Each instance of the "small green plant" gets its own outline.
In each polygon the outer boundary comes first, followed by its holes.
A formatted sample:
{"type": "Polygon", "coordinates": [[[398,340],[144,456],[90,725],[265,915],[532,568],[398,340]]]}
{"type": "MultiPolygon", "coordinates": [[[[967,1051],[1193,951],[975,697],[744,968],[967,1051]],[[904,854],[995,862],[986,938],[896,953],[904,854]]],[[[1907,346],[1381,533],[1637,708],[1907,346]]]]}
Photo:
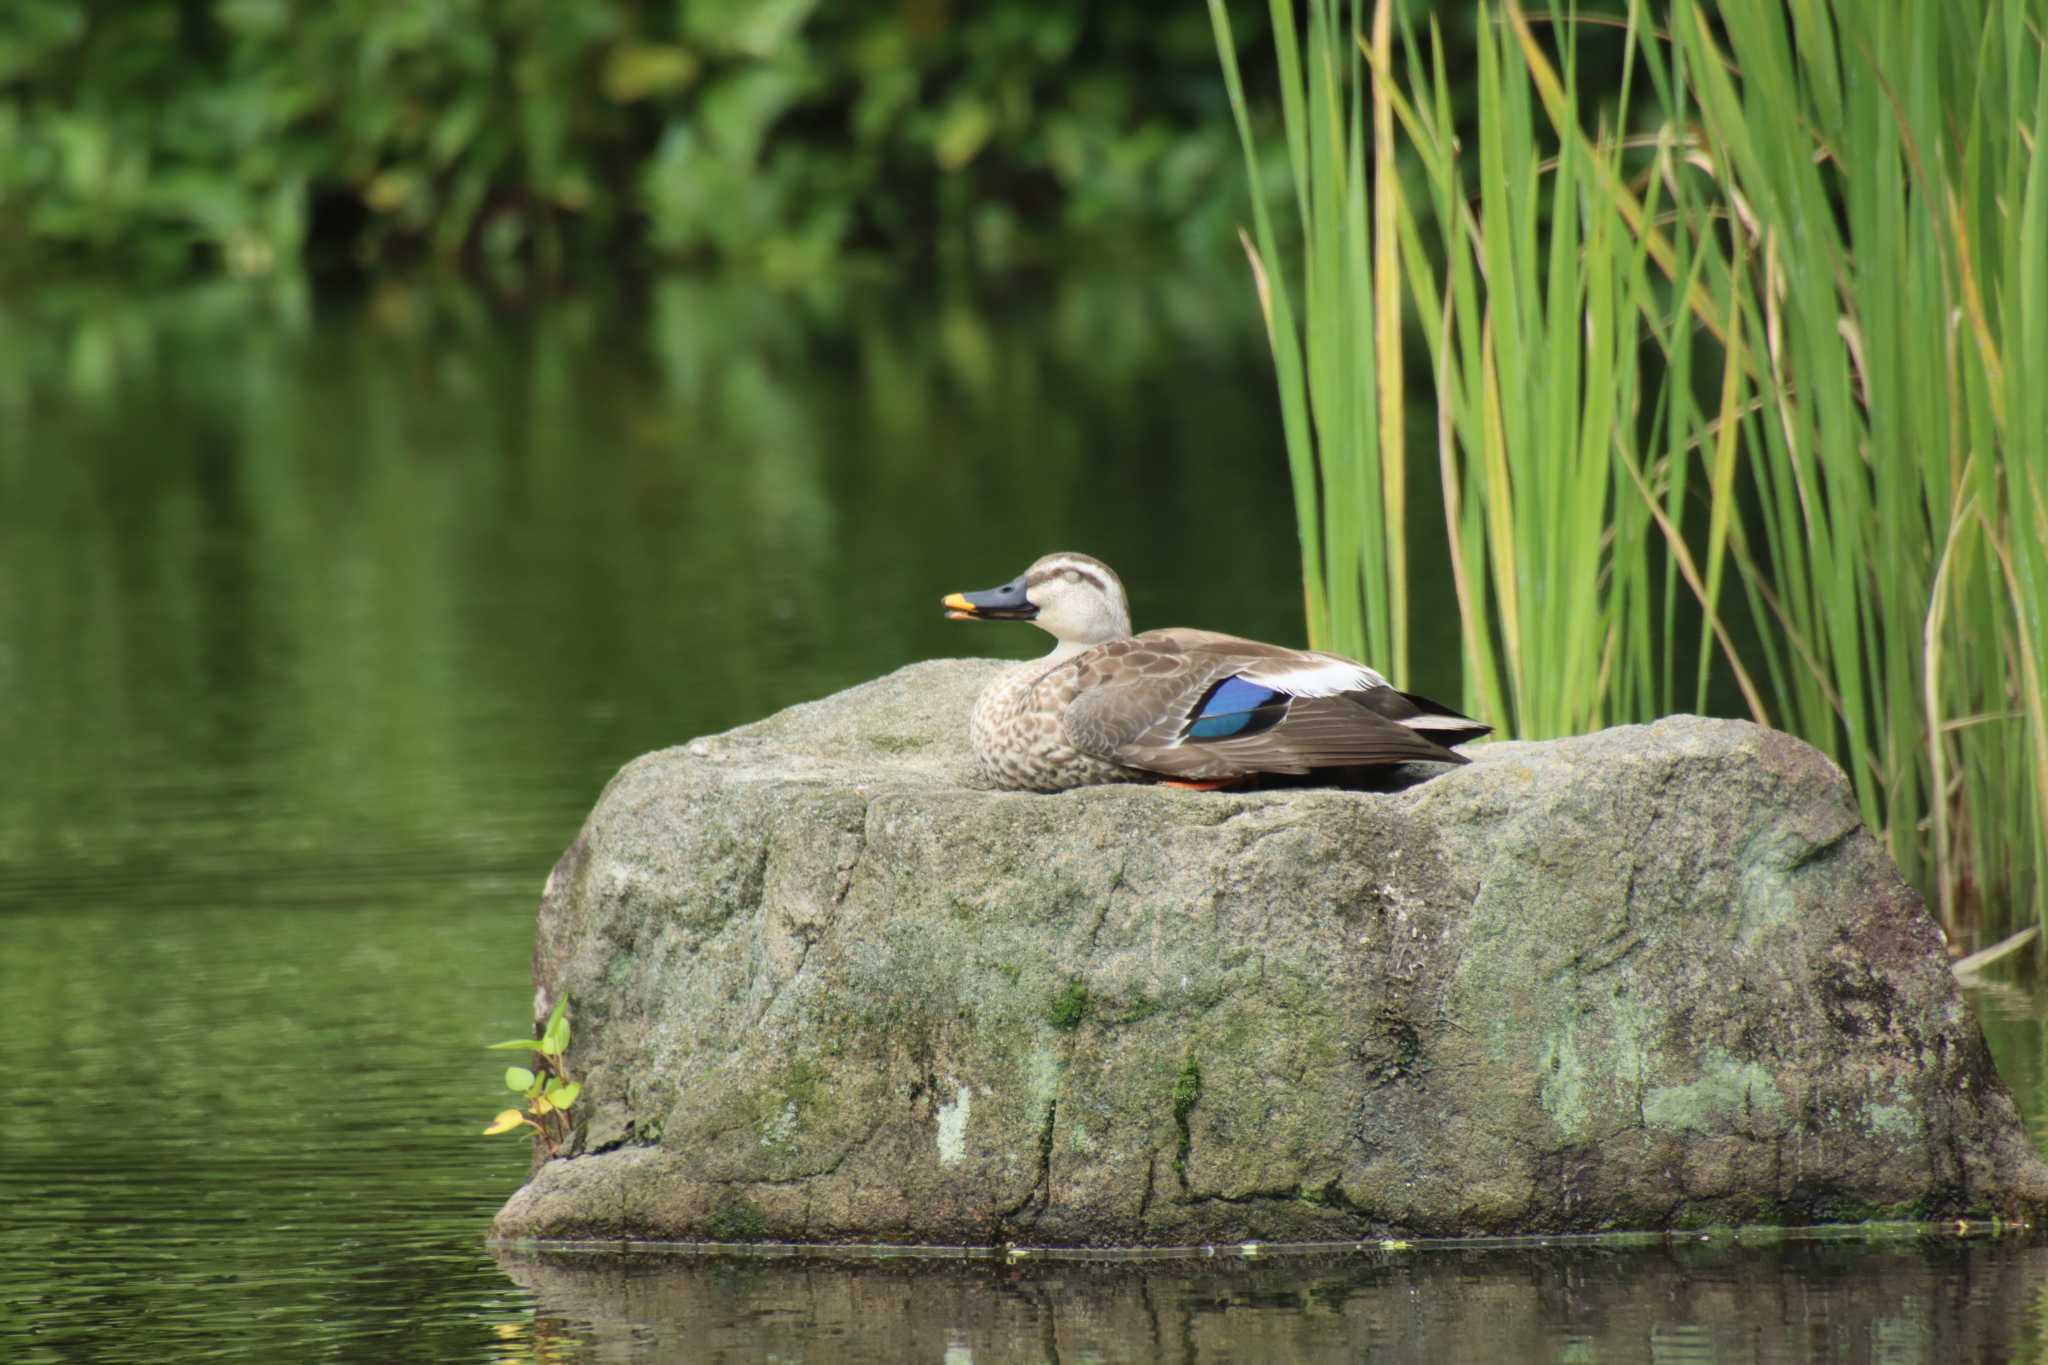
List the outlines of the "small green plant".
{"type": "Polygon", "coordinates": [[[497,1135],[522,1126],[532,1128],[544,1144],[550,1159],[558,1155],[570,1136],[569,1111],[580,1094],[581,1085],[570,1078],[563,1058],[570,1043],[570,1026],[566,1016],[567,996],[559,998],[539,1039],[514,1039],[491,1045],[491,1050],[529,1050],[537,1055],[534,1067],[510,1066],[505,1071],[506,1088],[524,1097],[525,1110],[515,1107],[502,1110],[484,1131],[484,1135],[497,1135]]]}

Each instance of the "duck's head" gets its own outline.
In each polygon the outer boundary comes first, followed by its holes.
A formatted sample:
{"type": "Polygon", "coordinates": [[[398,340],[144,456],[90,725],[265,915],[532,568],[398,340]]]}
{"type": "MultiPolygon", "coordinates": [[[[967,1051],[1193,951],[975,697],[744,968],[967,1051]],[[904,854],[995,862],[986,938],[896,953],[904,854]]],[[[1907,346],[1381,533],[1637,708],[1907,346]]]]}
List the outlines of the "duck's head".
{"type": "Polygon", "coordinates": [[[1120,580],[1108,566],[1090,556],[1072,552],[1059,552],[1041,557],[1020,576],[997,588],[977,592],[948,594],[942,601],[949,619],[1026,620],[1051,634],[1060,642],[1056,652],[1072,653],[1131,635],[1127,600],[1120,580]]]}

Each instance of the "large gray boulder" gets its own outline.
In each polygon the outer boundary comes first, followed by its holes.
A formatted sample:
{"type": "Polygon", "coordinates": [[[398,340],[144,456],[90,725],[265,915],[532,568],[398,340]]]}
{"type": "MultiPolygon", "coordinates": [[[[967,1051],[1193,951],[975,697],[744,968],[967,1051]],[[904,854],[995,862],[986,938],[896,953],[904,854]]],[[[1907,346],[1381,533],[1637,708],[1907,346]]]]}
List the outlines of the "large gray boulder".
{"type": "Polygon", "coordinates": [[[1805,743],[1750,724],[1682,716],[1565,741],[1482,746],[1473,763],[1391,796],[1327,790],[1236,794],[1115,786],[1048,796],[976,789],[964,718],[993,663],[929,662],[743,728],[640,758],[618,774],[550,878],[538,915],[536,1012],[567,991],[576,1033],[569,1063],[585,1086],[573,1156],[543,1163],[494,1221],[496,1237],[1105,1244],[1520,1233],[2034,1213],[2048,1205],[2048,1180],[1947,967],[1938,930],[1858,817],[1840,771],[1805,743]]]}

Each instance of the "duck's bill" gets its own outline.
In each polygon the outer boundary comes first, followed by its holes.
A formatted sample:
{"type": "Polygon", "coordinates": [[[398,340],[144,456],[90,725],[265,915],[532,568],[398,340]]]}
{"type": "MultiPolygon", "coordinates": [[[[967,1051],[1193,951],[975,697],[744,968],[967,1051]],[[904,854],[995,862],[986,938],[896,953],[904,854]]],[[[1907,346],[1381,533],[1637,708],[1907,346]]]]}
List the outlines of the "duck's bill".
{"type": "Polygon", "coordinates": [[[994,589],[970,593],[951,592],[942,599],[947,618],[953,620],[1032,620],[1038,613],[1038,608],[1027,599],[1022,582],[994,589]]]}

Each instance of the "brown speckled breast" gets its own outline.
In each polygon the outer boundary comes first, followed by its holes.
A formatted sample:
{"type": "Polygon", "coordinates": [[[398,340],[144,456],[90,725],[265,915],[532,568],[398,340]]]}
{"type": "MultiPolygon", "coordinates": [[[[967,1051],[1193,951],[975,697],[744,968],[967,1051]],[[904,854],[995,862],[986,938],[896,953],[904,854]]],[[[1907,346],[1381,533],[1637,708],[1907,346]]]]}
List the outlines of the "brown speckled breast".
{"type": "Polygon", "coordinates": [[[1080,676],[1069,660],[1053,665],[1042,659],[1028,662],[999,675],[978,697],[970,721],[970,741],[985,778],[997,787],[1048,792],[1083,786],[1142,780],[1150,775],[1085,753],[1069,745],[1060,719],[1080,687],[1080,676]]]}

